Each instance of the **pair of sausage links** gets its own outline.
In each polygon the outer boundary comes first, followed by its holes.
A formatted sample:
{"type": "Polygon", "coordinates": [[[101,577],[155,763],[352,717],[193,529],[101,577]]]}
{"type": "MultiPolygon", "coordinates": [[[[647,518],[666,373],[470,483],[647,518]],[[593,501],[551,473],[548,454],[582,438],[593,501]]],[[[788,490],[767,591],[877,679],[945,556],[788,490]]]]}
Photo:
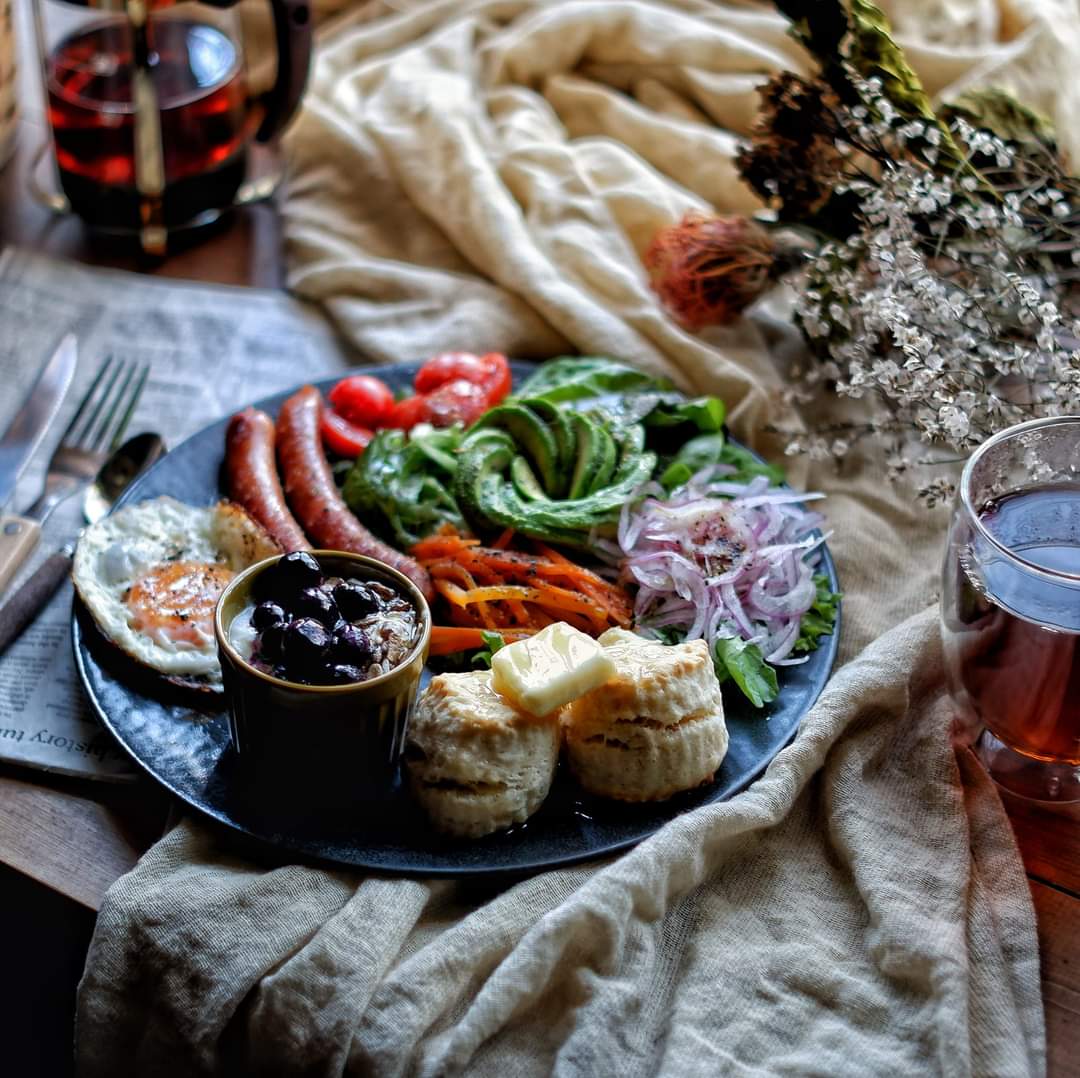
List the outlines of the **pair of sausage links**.
{"type": "Polygon", "coordinates": [[[275,461],[275,430],[273,420],[265,413],[248,407],[231,418],[226,433],[226,475],[230,497],[260,523],[285,552],[312,549],[302,530],[287,508],[275,461]]]}
{"type": "Polygon", "coordinates": [[[427,571],[415,561],[377,538],[360,523],[341,497],[322,447],[320,432],[320,418],[323,405],[319,391],[312,386],[305,386],[285,401],[280,410],[277,426],[277,452],[283,478],[285,497],[304,530],[320,547],[361,554],[380,560],[410,578],[430,601],[433,596],[432,583],[427,571]]]}

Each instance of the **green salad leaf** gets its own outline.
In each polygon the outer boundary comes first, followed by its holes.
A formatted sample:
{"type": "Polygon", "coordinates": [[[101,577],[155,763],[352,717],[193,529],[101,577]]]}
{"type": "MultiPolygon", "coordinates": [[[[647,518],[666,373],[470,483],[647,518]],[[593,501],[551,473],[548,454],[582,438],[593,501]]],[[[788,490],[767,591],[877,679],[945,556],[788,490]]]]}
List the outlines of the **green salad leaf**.
{"type": "Polygon", "coordinates": [[[745,695],[755,707],[760,708],[775,699],[779,692],[776,670],[766,662],[759,648],[738,637],[717,639],[714,658],[717,675],[721,683],[729,678],[733,679],[745,695]]]}
{"type": "Polygon", "coordinates": [[[820,644],[820,636],[829,635],[834,631],[839,604],[842,597],[841,593],[832,591],[828,578],[823,574],[815,574],[816,597],[811,607],[803,617],[800,624],[800,634],[793,647],[794,652],[807,652],[815,650],[820,644]]]}
{"type": "Polygon", "coordinates": [[[518,387],[514,396],[524,398],[541,398],[556,404],[600,397],[610,394],[629,395],[646,391],[673,391],[671,382],[656,378],[626,364],[607,357],[591,356],[564,356],[547,361],[518,387]]]}
{"type": "Polygon", "coordinates": [[[586,356],[582,357],[562,357],[546,362],[519,387],[515,395],[516,400],[541,400],[561,408],[589,413],[593,418],[615,425],[642,423],[648,428],[667,428],[682,427],[703,432],[714,432],[722,429],[726,407],[718,397],[705,397],[688,399],[667,379],[654,377],[626,364],[607,357],[586,356]]]}
{"type": "Polygon", "coordinates": [[[709,433],[718,432],[722,429],[726,413],[724,402],[716,397],[702,397],[693,399],[675,402],[661,401],[642,419],[646,427],[670,427],[688,425],[702,432],[709,433]]]}
{"type": "Polygon", "coordinates": [[[463,531],[466,527],[464,518],[452,491],[452,483],[457,465],[455,454],[465,434],[459,425],[444,429],[416,428],[410,433],[390,429],[378,431],[364,452],[353,465],[345,478],[342,493],[351,510],[377,531],[382,532],[399,548],[407,549],[446,522],[463,531]]]}
{"type": "Polygon", "coordinates": [[[505,641],[499,632],[487,630],[481,630],[481,637],[484,642],[484,647],[476,651],[472,657],[473,664],[484,668],[490,668],[494,654],[505,646],[505,641]]]}
{"type": "Polygon", "coordinates": [[[785,478],[782,469],[759,460],[748,450],[732,443],[722,433],[702,434],[686,442],[663,467],[657,479],[667,491],[671,491],[689,481],[692,476],[708,466],[721,463],[732,467],[736,470],[728,477],[731,481],[745,483],[757,476],[765,475],[773,485],[783,483],[785,478]]]}
{"type": "Polygon", "coordinates": [[[747,482],[758,476],[766,476],[772,484],[781,484],[785,482],[785,474],[779,466],[773,465],[759,459],[748,449],[726,441],[720,456],[720,462],[736,468],[735,472],[726,478],[736,482],[747,482]]]}
{"type": "Polygon", "coordinates": [[[582,413],[572,413],[569,420],[557,407],[537,397],[504,403],[485,414],[471,429],[461,444],[453,490],[457,502],[481,531],[510,528],[521,534],[571,547],[588,548],[595,535],[613,535],[623,505],[649,480],[656,466],[656,455],[644,448],[644,428],[638,424],[609,427],[582,413]]]}

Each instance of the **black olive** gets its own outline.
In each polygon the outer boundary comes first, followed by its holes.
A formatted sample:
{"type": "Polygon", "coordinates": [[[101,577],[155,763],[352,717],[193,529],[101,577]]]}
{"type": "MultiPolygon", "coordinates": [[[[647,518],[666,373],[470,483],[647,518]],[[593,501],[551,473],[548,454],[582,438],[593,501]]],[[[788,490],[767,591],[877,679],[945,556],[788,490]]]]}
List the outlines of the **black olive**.
{"type": "Polygon", "coordinates": [[[331,641],[330,633],[321,623],[311,618],[301,618],[289,623],[285,629],[282,655],[290,680],[309,680],[322,664],[324,660],[331,641]]]}
{"type": "Polygon", "coordinates": [[[257,583],[260,596],[277,599],[287,605],[290,598],[304,588],[318,585],[322,578],[322,571],[317,561],[311,554],[304,551],[295,551],[284,556],[273,566],[260,575],[257,583]]]}
{"type": "Polygon", "coordinates": [[[333,628],[340,619],[338,608],[332,597],[320,588],[316,587],[310,587],[302,590],[289,606],[294,617],[314,619],[328,629],[333,628]]]}
{"type": "Polygon", "coordinates": [[[335,630],[331,647],[331,655],[334,660],[342,664],[362,665],[370,662],[372,655],[371,645],[367,635],[360,627],[347,623],[335,630]]]}
{"type": "Polygon", "coordinates": [[[271,626],[280,624],[288,620],[285,611],[278,603],[269,600],[261,603],[252,611],[251,624],[257,631],[263,631],[271,626]]]}
{"type": "Polygon", "coordinates": [[[382,609],[382,604],[373,586],[357,580],[351,580],[340,585],[334,589],[334,599],[343,617],[351,621],[359,620],[382,609]]]}
{"type": "Polygon", "coordinates": [[[274,663],[281,659],[286,635],[286,622],[282,621],[271,625],[261,631],[258,637],[255,652],[257,657],[265,662],[274,663]]]}

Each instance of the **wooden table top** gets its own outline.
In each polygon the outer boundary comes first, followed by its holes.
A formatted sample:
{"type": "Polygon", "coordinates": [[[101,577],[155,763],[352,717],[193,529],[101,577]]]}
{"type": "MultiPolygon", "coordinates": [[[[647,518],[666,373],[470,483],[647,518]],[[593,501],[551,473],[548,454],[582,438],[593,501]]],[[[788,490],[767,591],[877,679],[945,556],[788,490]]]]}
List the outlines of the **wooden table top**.
{"type": "MultiPolygon", "coordinates": [[[[94,910],[112,882],[128,870],[162,832],[171,809],[167,796],[147,780],[121,787],[66,778],[0,765],[0,861],[94,910]]],[[[31,111],[23,117],[17,156],[0,174],[0,247],[10,243],[85,262],[204,281],[280,288],[283,274],[278,223],[271,204],[246,208],[212,236],[155,266],[140,265],[134,257],[118,257],[88,240],[78,220],[56,218],[32,202],[24,187],[32,153],[45,134],[40,116],[31,111]]],[[[1007,804],[1029,877],[1038,920],[1050,1071],[1053,1078],[1080,1077],[1080,931],[1080,815],[1070,819],[1016,801],[1007,804]]]]}

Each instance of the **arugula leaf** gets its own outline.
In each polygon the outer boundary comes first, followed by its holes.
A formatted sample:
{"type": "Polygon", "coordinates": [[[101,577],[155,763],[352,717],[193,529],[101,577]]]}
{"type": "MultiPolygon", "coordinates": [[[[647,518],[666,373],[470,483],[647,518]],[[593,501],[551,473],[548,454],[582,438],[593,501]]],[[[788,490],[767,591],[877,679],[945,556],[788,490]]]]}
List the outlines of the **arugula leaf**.
{"type": "Polygon", "coordinates": [[[505,639],[497,632],[482,629],[481,634],[485,647],[475,652],[472,658],[472,664],[486,668],[490,668],[493,656],[500,649],[505,646],[505,639]]]}
{"type": "Polygon", "coordinates": [[[730,676],[755,707],[760,708],[777,697],[779,688],[775,669],[766,663],[759,648],[737,637],[716,640],[714,661],[718,678],[723,683],[730,676]]]}
{"type": "Polygon", "coordinates": [[[814,602],[802,619],[800,625],[800,634],[793,647],[794,652],[810,652],[820,646],[820,637],[831,634],[834,630],[841,594],[832,591],[827,577],[823,574],[815,574],[816,596],[814,602]]]}

